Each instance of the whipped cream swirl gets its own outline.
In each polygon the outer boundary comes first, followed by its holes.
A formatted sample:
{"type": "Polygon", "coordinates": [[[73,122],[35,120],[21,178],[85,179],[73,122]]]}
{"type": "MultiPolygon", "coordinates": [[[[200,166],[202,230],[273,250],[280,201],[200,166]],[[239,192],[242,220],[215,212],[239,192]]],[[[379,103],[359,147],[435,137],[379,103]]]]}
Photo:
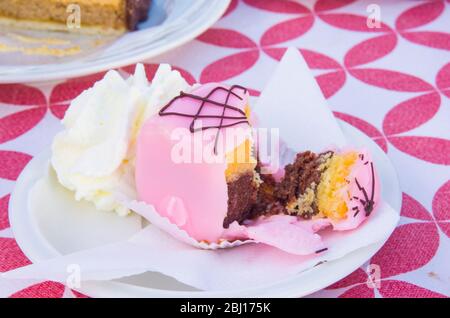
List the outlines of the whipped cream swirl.
{"type": "Polygon", "coordinates": [[[157,114],[160,109],[181,91],[188,92],[191,88],[178,71],[173,71],[169,65],[163,64],[159,67],[151,84],[148,82],[143,65],[138,63],[134,74],[126,80],[116,71],[109,71],[102,80],[73,100],[62,121],[65,129],[55,136],[52,147],[52,154],[51,163],[61,184],[74,192],[76,200],[86,200],[92,202],[98,210],[115,211],[121,215],[127,215],[130,211],[116,200],[118,195],[124,195],[131,199],[136,197],[134,176],[135,142],[141,127],[146,119],[157,114]]]}

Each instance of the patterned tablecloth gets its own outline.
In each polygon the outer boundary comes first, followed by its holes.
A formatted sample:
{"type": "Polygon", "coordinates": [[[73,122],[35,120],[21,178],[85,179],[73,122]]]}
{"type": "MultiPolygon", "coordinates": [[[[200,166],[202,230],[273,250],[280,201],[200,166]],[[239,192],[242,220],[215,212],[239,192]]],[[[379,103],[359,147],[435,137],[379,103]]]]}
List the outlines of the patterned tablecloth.
{"type": "MultiPolygon", "coordinates": [[[[251,88],[252,94],[257,96],[288,45],[298,48],[306,59],[331,107],[337,117],[353,125],[372,138],[388,155],[397,170],[403,194],[403,203],[400,223],[384,247],[362,267],[344,279],[315,294],[316,297],[450,297],[450,38],[450,1],[431,1],[379,0],[375,1],[325,0],[295,2],[268,0],[234,0],[223,18],[210,29],[195,40],[167,54],[146,62],[148,77],[152,76],[159,62],[168,62],[177,67],[189,81],[238,83],[251,88]],[[366,269],[371,263],[380,267],[380,280],[371,285],[366,269]],[[371,19],[379,14],[381,23],[371,19]]],[[[53,83],[25,85],[20,84],[0,85],[0,273],[29,263],[15,242],[7,217],[8,201],[18,175],[31,158],[49,145],[70,100],[103,75],[95,75],[53,83]]],[[[0,297],[84,297],[57,283],[47,282],[20,290],[0,281],[0,297]]],[[[133,70],[131,66],[121,69],[125,74],[133,70]]]]}

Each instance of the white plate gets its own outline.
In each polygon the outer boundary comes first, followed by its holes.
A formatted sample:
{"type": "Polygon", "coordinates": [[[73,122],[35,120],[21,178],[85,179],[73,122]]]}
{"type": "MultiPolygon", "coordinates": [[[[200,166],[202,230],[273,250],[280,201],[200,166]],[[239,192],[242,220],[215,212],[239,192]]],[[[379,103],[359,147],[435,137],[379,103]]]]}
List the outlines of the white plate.
{"type": "MultiPolygon", "coordinates": [[[[198,291],[171,278],[158,273],[147,273],[116,281],[83,283],[81,291],[93,297],[253,297],[298,297],[307,295],[324,288],[346,276],[362,265],[380,249],[384,242],[380,242],[354,252],[341,259],[322,264],[283,281],[260,287],[222,292],[214,292],[198,291]]],[[[43,177],[47,170],[50,151],[46,151],[32,160],[27,166],[19,178],[10,201],[9,215],[11,226],[18,244],[25,254],[32,261],[38,261],[57,256],[63,253],[74,251],[80,248],[79,237],[89,231],[84,227],[89,227],[89,218],[84,214],[84,220],[76,220],[74,214],[68,215],[62,210],[63,217],[46,218],[43,226],[42,214],[33,215],[27,207],[27,199],[29,191],[36,181],[43,177]],[[71,235],[57,235],[64,230],[70,228],[71,235]],[[86,222],[83,228],[76,229],[77,225],[86,222]]],[[[392,206],[395,211],[399,211],[401,206],[401,194],[395,170],[385,153],[369,138],[358,130],[344,122],[339,121],[344,133],[354,146],[367,147],[371,152],[380,176],[383,199],[392,206]]],[[[98,217],[94,216],[93,222],[98,222],[98,217]]],[[[93,247],[101,242],[91,242],[93,247]]],[[[111,213],[111,216],[121,218],[111,213]]]]}
{"type": "MultiPolygon", "coordinates": [[[[17,41],[24,36],[43,39],[56,38],[80,47],[83,53],[76,55],[60,57],[38,56],[27,55],[19,53],[10,53],[0,52],[0,83],[9,83],[43,81],[75,77],[129,65],[156,56],[181,45],[193,39],[211,26],[222,16],[229,4],[230,0],[153,0],[148,20],[140,24],[137,31],[129,32],[118,38],[69,34],[58,32],[26,31],[11,29],[0,29],[0,39],[11,41],[17,41]]],[[[31,45],[29,41],[21,41],[27,45],[31,45]]]]}

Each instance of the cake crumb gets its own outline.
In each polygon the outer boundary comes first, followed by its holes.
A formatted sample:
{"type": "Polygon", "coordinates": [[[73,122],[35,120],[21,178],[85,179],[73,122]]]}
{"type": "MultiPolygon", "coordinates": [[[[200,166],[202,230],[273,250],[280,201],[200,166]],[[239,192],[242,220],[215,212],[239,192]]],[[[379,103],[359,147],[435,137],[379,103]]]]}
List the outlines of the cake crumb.
{"type": "Polygon", "coordinates": [[[431,271],[427,273],[428,277],[433,278],[439,279],[439,275],[436,273],[432,271],[431,271]]]}

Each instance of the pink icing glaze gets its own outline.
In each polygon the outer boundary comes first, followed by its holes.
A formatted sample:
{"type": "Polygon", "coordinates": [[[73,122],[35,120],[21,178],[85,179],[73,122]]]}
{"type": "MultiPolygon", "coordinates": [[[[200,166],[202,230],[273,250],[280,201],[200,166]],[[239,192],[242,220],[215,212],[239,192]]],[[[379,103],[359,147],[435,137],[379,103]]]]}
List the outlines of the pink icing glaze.
{"type": "Polygon", "coordinates": [[[370,153],[367,150],[363,149],[357,152],[361,155],[353,166],[350,175],[348,179],[350,182],[348,186],[344,191],[349,191],[351,198],[348,198],[344,195],[346,199],[346,203],[349,208],[346,219],[338,221],[331,220],[334,230],[349,230],[358,227],[370,214],[375,212],[380,199],[380,182],[374,166],[373,169],[373,179],[372,176],[372,170],[371,166],[372,160],[370,153]],[[373,200],[374,204],[372,212],[370,212],[368,216],[360,199],[365,200],[365,197],[363,191],[359,189],[356,179],[358,181],[359,185],[365,189],[369,199],[372,199],[372,188],[373,190],[373,200]],[[357,210],[353,210],[353,208],[357,208],[357,210]]]}
{"type": "MultiPolygon", "coordinates": [[[[227,212],[227,187],[225,179],[225,171],[227,167],[224,157],[224,152],[220,151],[214,156],[212,145],[215,140],[217,129],[204,130],[192,133],[188,130],[193,118],[176,115],[161,116],[157,115],[146,121],[139,134],[137,144],[136,171],[136,186],[139,199],[154,206],[160,215],[166,217],[198,241],[203,240],[213,242],[223,237],[223,221],[227,212]],[[174,152],[180,144],[180,137],[188,139],[187,145],[191,147],[190,162],[182,162],[174,157],[174,152]],[[202,159],[202,153],[208,156],[216,162],[211,162],[202,159]],[[200,153],[200,159],[196,157],[200,153]]],[[[195,115],[201,105],[201,101],[185,97],[175,100],[167,111],[195,115]]],[[[236,145],[243,141],[245,137],[240,135],[236,143],[226,143],[226,131],[237,127],[249,129],[248,125],[243,123],[229,128],[222,128],[219,133],[224,142],[225,153],[236,145]]],[[[227,103],[242,110],[247,104],[248,94],[240,90],[234,90],[242,99],[231,95],[227,103]]],[[[201,114],[220,116],[224,108],[207,102],[201,114]]],[[[199,87],[190,93],[200,96],[205,96],[219,85],[211,83],[199,87]]],[[[227,95],[226,91],[217,91],[209,99],[223,103],[227,95]]],[[[218,126],[220,121],[216,118],[202,118],[202,126],[218,126]]],[[[231,120],[224,120],[223,125],[229,124],[231,120]]],[[[227,110],[226,115],[237,115],[227,110]]]]}

